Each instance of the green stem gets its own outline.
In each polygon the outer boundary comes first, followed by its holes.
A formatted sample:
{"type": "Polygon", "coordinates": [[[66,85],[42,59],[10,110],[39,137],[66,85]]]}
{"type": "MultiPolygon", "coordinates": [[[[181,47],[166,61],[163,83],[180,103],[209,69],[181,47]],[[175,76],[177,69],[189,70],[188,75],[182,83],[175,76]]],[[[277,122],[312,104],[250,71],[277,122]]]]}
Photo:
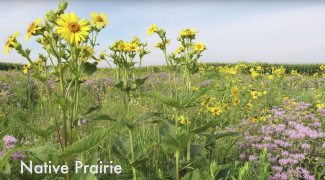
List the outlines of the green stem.
{"type": "MultiPolygon", "coordinates": [[[[133,135],[132,137],[133,132],[131,128],[130,127],[128,131],[129,131],[130,140],[131,154],[132,158],[131,156],[132,160],[131,163],[135,162],[134,161],[134,154],[133,139],[133,135]]],[[[136,180],[137,179],[136,176],[136,171],[135,167],[132,167],[133,175],[133,179],[136,180]]]]}
{"type": "Polygon", "coordinates": [[[55,113],[52,101],[50,94],[49,88],[47,83],[44,83],[46,92],[48,97],[50,106],[52,113],[52,114],[56,128],[56,130],[58,137],[61,149],[62,152],[63,150],[62,144],[59,131],[58,123],[57,125],[56,113],[55,113]]]}
{"type": "Polygon", "coordinates": [[[176,180],[179,180],[180,179],[179,170],[179,157],[180,153],[179,150],[176,150],[176,155],[175,153],[176,159],[176,180]]]}

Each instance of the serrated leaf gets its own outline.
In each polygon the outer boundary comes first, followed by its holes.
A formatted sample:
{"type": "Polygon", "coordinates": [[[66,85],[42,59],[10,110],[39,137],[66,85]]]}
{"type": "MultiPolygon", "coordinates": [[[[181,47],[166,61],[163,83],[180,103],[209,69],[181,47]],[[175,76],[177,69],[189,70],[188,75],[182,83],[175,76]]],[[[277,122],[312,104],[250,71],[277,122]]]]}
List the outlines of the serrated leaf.
{"type": "MultiPolygon", "coordinates": [[[[72,180],[97,180],[96,176],[94,176],[96,175],[90,172],[90,168],[87,168],[87,172],[84,172],[84,165],[82,168],[78,169],[78,173],[74,175],[72,180]]],[[[88,165],[90,167],[92,165],[97,165],[97,154],[95,154],[91,156],[88,160],[85,165],[88,165]]]]}
{"type": "MultiPolygon", "coordinates": [[[[46,137],[47,138],[54,132],[56,131],[56,126],[55,125],[51,125],[49,126],[45,129],[46,137]]],[[[59,128],[63,123],[61,122],[59,122],[57,124],[59,128]]]]}
{"type": "Polygon", "coordinates": [[[88,62],[87,61],[84,65],[84,73],[91,75],[92,74],[96,71],[97,71],[97,66],[88,62]]]}
{"type": "Polygon", "coordinates": [[[119,152],[116,146],[117,145],[113,145],[112,147],[112,151],[113,153],[118,159],[122,161],[129,162],[128,158],[127,158],[119,152]]]}
{"type": "Polygon", "coordinates": [[[69,107],[70,103],[69,105],[69,102],[67,98],[58,98],[54,100],[59,104],[61,108],[65,109],[69,107]]]}
{"type": "Polygon", "coordinates": [[[107,129],[102,130],[94,133],[73,144],[70,146],[68,146],[62,154],[64,156],[68,156],[70,157],[77,154],[84,153],[90,150],[96,146],[103,140],[109,136],[120,124],[120,123],[123,118],[122,116],[122,118],[115,122],[114,125],[107,129]]]}
{"type": "MultiPolygon", "coordinates": [[[[201,152],[203,148],[204,150],[204,145],[192,145],[191,143],[190,148],[190,158],[192,159],[197,156],[201,154],[204,154],[202,153],[201,152]]],[[[188,156],[187,155],[187,150],[184,150],[184,157],[188,156]]]]}
{"type": "Polygon", "coordinates": [[[11,127],[8,128],[0,133],[0,139],[1,141],[8,132],[10,128],[11,127]]]}
{"type": "Polygon", "coordinates": [[[100,109],[100,106],[97,106],[89,108],[84,114],[81,115],[86,115],[91,113],[92,112],[100,109]]]}
{"type": "Polygon", "coordinates": [[[27,124],[21,121],[18,121],[19,123],[27,129],[36,134],[44,138],[48,137],[47,136],[46,132],[41,129],[39,129],[35,127],[30,126],[27,124]]]}
{"type": "Polygon", "coordinates": [[[180,151],[181,150],[185,147],[186,147],[192,136],[192,135],[185,132],[185,133],[173,135],[173,136],[169,133],[168,132],[164,138],[162,138],[162,142],[161,144],[163,148],[167,149],[176,150],[180,151]]]}
{"type": "Polygon", "coordinates": [[[0,169],[2,169],[5,164],[14,151],[22,150],[25,148],[21,148],[17,146],[13,148],[4,153],[0,158],[0,169]]]}
{"type": "Polygon", "coordinates": [[[148,112],[144,114],[137,118],[134,122],[135,123],[139,123],[137,122],[143,121],[153,116],[158,116],[162,114],[163,113],[150,112],[148,112]]]}
{"type": "Polygon", "coordinates": [[[148,75],[148,77],[141,79],[136,79],[135,81],[136,87],[138,87],[144,84],[145,82],[149,77],[148,75]]]}
{"type": "Polygon", "coordinates": [[[211,121],[210,121],[204,125],[196,128],[190,131],[192,132],[189,133],[197,134],[205,131],[211,127],[215,127],[219,122],[218,120],[213,120],[211,121]]]}
{"type": "Polygon", "coordinates": [[[60,145],[58,144],[54,144],[50,145],[42,146],[30,149],[27,150],[27,151],[38,154],[57,154],[57,155],[61,153],[60,145]]]}
{"type": "Polygon", "coordinates": [[[208,167],[204,167],[200,169],[197,169],[194,171],[187,174],[183,177],[182,176],[181,180],[208,180],[210,178],[209,171],[210,168],[208,167]]]}
{"type": "Polygon", "coordinates": [[[207,87],[207,88],[193,92],[194,93],[185,96],[185,99],[184,97],[181,105],[183,107],[193,102],[194,102],[206,93],[211,89],[211,87],[207,87]]]}
{"type": "Polygon", "coordinates": [[[6,168],[2,171],[0,171],[0,180],[8,180],[10,177],[11,173],[10,169],[10,165],[8,161],[7,160],[5,167],[6,168]]]}
{"type": "Polygon", "coordinates": [[[84,119],[97,120],[107,120],[116,121],[116,120],[108,116],[109,115],[99,114],[101,115],[96,115],[85,117],[84,118],[84,119]]]}
{"type": "Polygon", "coordinates": [[[224,137],[230,136],[234,136],[239,134],[239,132],[222,132],[224,133],[219,133],[216,135],[215,136],[216,140],[220,139],[224,137]]]}
{"type": "Polygon", "coordinates": [[[158,92],[152,91],[154,92],[150,92],[136,93],[137,92],[132,93],[132,94],[141,96],[150,98],[158,101],[163,103],[167,105],[175,108],[179,108],[181,105],[180,101],[178,101],[174,99],[172,99],[158,92]]]}

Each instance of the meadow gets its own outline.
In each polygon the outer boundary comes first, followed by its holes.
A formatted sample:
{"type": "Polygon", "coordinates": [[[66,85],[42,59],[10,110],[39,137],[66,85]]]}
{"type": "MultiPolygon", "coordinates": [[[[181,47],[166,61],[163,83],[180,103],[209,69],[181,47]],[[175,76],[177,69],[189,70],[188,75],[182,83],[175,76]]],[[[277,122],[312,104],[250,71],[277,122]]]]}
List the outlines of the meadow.
{"type": "Polygon", "coordinates": [[[100,37],[100,30],[107,27],[108,23],[106,14],[92,13],[90,22],[85,19],[80,21],[74,13],[63,13],[68,4],[63,0],[55,11],[49,10],[44,17],[45,23],[41,25],[42,17],[30,24],[27,31],[26,42],[32,35],[41,37],[36,40],[49,54],[39,54],[39,59],[31,61],[29,48],[23,49],[19,41],[19,33],[9,36],[6,42],[5,54],[12,53],[13,49],[30,62],[22,67],[6,64],[6,71],[0,71],[0,140],[1,144],[0,161],[0,179],[69,179],[77,180],[136,179],[161,180],[165,179],[188,180],[206,180],[210,179],[237,180],[255,179],[262,180],[309,179],[325,179],[325,122],[324,95],[325,65],[268,65],[261,63],[212,64],[208,63],[201,63],[199,59],[207,48],[203,43],[193,42],[199,37],[198,30],[192,29],[181,30],[177,39],[180,44],[179,48],[171,54],[165,53],[171,40],[166,38],[166,31],[155,24],[148,28],[147,35],[158,35],[162,41],[153,46],[161,51],[167,62],[164,66],[140,66],[150,52],[145,47],[149,45],[135,37],[130,42],[119,40],[109,47],[110,55],[105,48],[97,58],[93,48],[100,45],[95,40],[100,37]],[[45,164],[67,167],[68,171],[45,172],[45,164]],[[115,68],[97,68],[99,61],[115,64],[115,68]],[[27,165],[33,164],[35,168],[22,167],[22,162],[27,165]],[[139,64],[133,60],[137,55],[140,59],[139,64]],[[107,169],[97,169],[107,164],[107,169]],[[76,171],[77,166],[86,171],[76,171]]]}

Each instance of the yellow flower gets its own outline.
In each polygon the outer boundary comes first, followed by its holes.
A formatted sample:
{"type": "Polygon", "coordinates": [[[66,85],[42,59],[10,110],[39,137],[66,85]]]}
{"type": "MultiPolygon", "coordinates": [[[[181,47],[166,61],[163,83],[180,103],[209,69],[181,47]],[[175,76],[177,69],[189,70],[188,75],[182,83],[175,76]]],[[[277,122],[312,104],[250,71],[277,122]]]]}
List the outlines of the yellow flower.
{"type": "Polygon", "coordinates": [[[156,49],[157,49],[163,46],[164,44],[161,42],[158,43],[154,46],[152,46],[156,49]]]}
{"type": "Polygon", "coordinates": [[[139,50],[140,49],[138,45],[134,43],[129,43],[127,47],[126,46],[125,50],[131,52],[135,52],[139,50]]]}
{"type": "Polygon", "coordinates": [[[156,146],[156,143],[155,142],[151,144],[150,147],[152,147],[156,146]]]}
{"type": "Polygon", "coordinates": [[[239,92],[238,88],[239,87],[235,86],[231,89],[232,96],[235,95],[233,96],[238,96],[239,92]]]}
{"type": "Polygon", "coordinates": [[[263,94],[267,94],[267,91],[263,91],[263,94]]]}
{"type": "Polygon", "coordinates": [[[196,34],[197,32],[198,34],[198,30],[194,29],[193,30],[189,29],[185,29],[187,30],[181,30],[181,33],[180,31],[179,35],[184,36],[191,36],[196,34]]]}
{"type": "Polygon", "coordinates": [[[240,100],[236,98],[234,100],[234,105],[237,106],[240,104],[240,100]]]}
{"type": "Polygon", "coordinates": [[[135,36],[133,36],[133,41],[132,39],[131,43],[140,42],[139,38],[135,36]]]}
{"type": "Polygon", "coordinates": [[[203,51],[205,47],[205,45],[203,43],[199,42],[195,44],[194,49],[196,51],[203,51]]]}
{"type": "Polygon", "coordinates": [[[211,109],[210,107],[210,112],[212,112],[214,116],[217,115],[221,115],[222,111],[220,107],[212,107],[211,109]]]}
{"type": "Polygon", "coordinates": [[[5,114],[3,113],[1,113],[0,117],[5,117],[5,114]]]}
{"type": "Polygon", "coordinates": [[[202,107],[201,107],[198,112],[198,114],[199,116],[202,112],[202,107]]]}
{"type": "Polygon", "coordinates": [[[122,42],[118,44],[118,50],[122,50],[123,51],[124,49],[125,51],[128,45],[128,43],[126,42],[122,42]]]}
{"type": "Polygon", "coordinates": [[[256,123],[260,122],[256,119],[258,118],[252,117],[250,119],[252,123],[256,122],[256,123]]]}
{"type": "Polygon", "coordinates": [[[322,103],[317,103],[316,107],[319,109],[323,108],[324,106],[324,104],[322,103]]]}
{"type": "Polygon", "coordinates": [[[9,49],[12,50],[15,38],[16,38],[21,35],[17,32],[19,31],[16,31],[14,35],[15,36],[9,35],[5,43],[4,54],[8,54],[9,53],[9,49]]]}
{"type": "Polygon", "coordinates": [[[218,88],[218,87],[221,85],[217,84],[214,86],[218,88]]]}
{"type": "Polygon", "coordinates": [[[175,54],[177,54],[183,51],[184,48],[181,44],[180,46],[175,52],[175,54]]]}
{"type": "Polygon", "coordinates": [[[90,23],[85,19],[84,19],[79,22],[79,17],[74,14],[76,13],[72,12],[71,14],[67,13],[64,15],[62,14],[60,19],[57,20],[58,27],[55,28],[57,32],[61,34],[61,38],[62,36],[67,42],[72,43],[77,43],[82,39],[83,41],[87,40],[83,37],[90,34],[88,32],[91,28],[91,26],[86,24],[90,23]]]}
{"type": "Polygon", "coordinates": [[[94,53],[95,55],[95,53],[92,47],[90,46],[85,45],[83,49],[83,61],[86,62],[87,62],[87,59],[91,59],[91,57],[94,53]]]}
{"type": "Polygon", "coordinates": [[[24,73],[26,74],[27,73],[30,66],[30,63],[26,64],[28,65],[24,65],[23,70],[24,73]]]}
{"type": "Polygon", "coordinates": [[[154,31],[155,33],[158,29],[158,28],[157,24],[152,24],[150,28],[146,28],[148,29],[148,31],[147,33],[150,37],[153,33],[154,35],[154,31]]]}
{"type": "Polygon", "coordinates": [[[37,30],[41,29],[41,27],[37,25],[42,21],[42,18],[38,18],[35,22],[30,23],[30,24],[27,29],[26,31],[27,35],[25,38],[26,42],[29,40],[30,36],[36,33],[36,29],[37,30]]]}
{"type": "Polygon", "coordinates": [[[96,28],[105,27],[103,26],[108,25],[109,21],[106,19],[108,19],[106,14],[103,14],[103,11],[100,15],[96,12],[97,13],[93,13],[89,16],[92,16],[89,18],[93,19],[91,20],[91,24],[95,24],[94,25],[98,27],[96,28]]]}
{"type": "Polygon", "coordinates": [[[259,118],[261,119],[260,120],[265,122],[266,120],[267,119],[263,116],[259,118]]]}
{"type": "Polygon", "coordinates": [[[272,77],[274,76],[270,75],[267,77],[271,80],[274,78],[272,77]]]}
{"type": "Polygon", "coordinates": [[[108,49],[104,49],[106,50],[103,50],[99,56],[99,62],[100,60],[101,59],[103,59],[101,58],[107,56],[106,51],[108,49]]]}
{"type": "Polygon", "coordinates": [[[180,123],[183,124],[184,124],[185,120],[184,116],[181,116],[179,119],[180,123]]]}

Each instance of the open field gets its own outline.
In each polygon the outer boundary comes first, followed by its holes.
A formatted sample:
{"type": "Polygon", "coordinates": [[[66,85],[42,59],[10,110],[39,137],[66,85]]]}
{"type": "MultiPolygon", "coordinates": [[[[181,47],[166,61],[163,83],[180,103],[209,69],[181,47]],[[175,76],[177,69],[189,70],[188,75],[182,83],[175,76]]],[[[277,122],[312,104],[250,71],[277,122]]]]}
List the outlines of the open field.
{"type": "MultiPolygon", "coordinates": [[[[238,178],[240,173],[249,174],[253,177],[262,175],[260,171],[266,168],[265,177],[269,172],[272,179],[306,177],[320,179],[325,175],[324,168],[325,154],[324,133],[324,79],[321,73],[313,76],[305,76],[295,73],[288,75],[284,74],[284,69],[273,69],[273,73],[265,74],[259,64],[253,64],[247,67],[242,62],[230,68],[224,67],[215,68],[200,64],[199,72],[193,75],[191,91],[195,93],[207,87],[212,87],[185,110],[180,111],[178,119],[182,131],[186,131],[186,122],[190,122],[189,131],[213,122],[217,126],[211,129],[207,128],[201,132],[193,134],[190,139],[191,148],[190,163],[186,161],[186,146],[182,148],[180,167],[181,176],[185,175],[187,170],[211,168],[210,160],[223,164],[227,167],[218,173],[227,179],[233,177],[238,178]],[[216,140],[212,150],[209,143],[211,141],[210,132],[214,132],[216,140]],[[261,153],[265,146],[268,151],[263,163],[261,153]],[[238,135],[221,138],[222,135],[232,135],[228,132],[238,132],[238,135]],[[241,73],[253,68],[252,74],[241,73]],[[243,165],[249,161],[249,169],[243,165]]],[[[1,131],[7,130],[8,135],[2,134],[2,153],[9,150],[8,146],[16,146],[30,148],[59,143],[54,131],[45,138],[39,133],[53,126],[53,117],[49,105],[41,100],[40,93],[40,84],[20,71],[2,71],[0,76],[1,98],[1,131]]],[[[137,174],[139,178],[157,179],[172,179],[175,175],[175,154],[164,144],[164,133],[174,127],[175,115],[173,108],[152,98],[130,94],[129,113],[133,119],[138,119],[139,115],[153,112],[162,114],[147,114],[149,118],[135,124],[133,130],[133,141],[135,152],[139,153],[135,160],[139,160],[138,170],[137,174]]],[[[95,120],[95,115],[108,114],[111,119],[120,119],[123,115],[122,95],[119,89],[113,86],[116,80],[116,74],[114,69],[100,69],[91,76],[85,76],[83,82],[80,86],[79,107],[82,117],[77,124],[78,128],[73,129],[72,139],[83,139],[100,130],[112,126],[112,121],[104,120],[95,120]]],[[[129,132],[127,126],[121,125],[94,148],[84,154],[86,160],[96,153],[99,161],[106,162],[111,161],[122,166],[122,174],[99,174],[95,176],[99,179],[132,179],[132,170],[128,160],[131,154],[130,149],[129,132]]],[[[27,164],[30,160],[35,164],[42,164],[49,161],[54,155],[43,156],[40,154],[27,151],[15,151],[8,160],[12,176],[21,179],[44,178],[48,175],[40,174],[20,173],[20,159],[27,164]]],[[[141,92],[159,92],[169,97],[168,78],[165,67],[158,67],[160,73],[154,73],[155,67],[147,67],[147,72],[141,74],[142,77],[149,77],[144,84],[140,86],[141,92]]],[[[181,92],[182,73],[178,73],[171,79],[173,96],[177,92],[181,92]]],[[[51,96],[55,97],[61,87],[54,76],[47,81],[51,89],[51,96]]],[[[64,164],[63,158],[59,158],[51,163],[64,164]]],[[[74,159],[81,159],[80,155],[75,155],[74,159]]],[[[60,108],[56,107],[55,112],[59,112],[60,108]]],[[[130,77],[130,82],[137,78],[130,77]]],[[[137,68],[133,72],[137,74],[137,68]]]]}

